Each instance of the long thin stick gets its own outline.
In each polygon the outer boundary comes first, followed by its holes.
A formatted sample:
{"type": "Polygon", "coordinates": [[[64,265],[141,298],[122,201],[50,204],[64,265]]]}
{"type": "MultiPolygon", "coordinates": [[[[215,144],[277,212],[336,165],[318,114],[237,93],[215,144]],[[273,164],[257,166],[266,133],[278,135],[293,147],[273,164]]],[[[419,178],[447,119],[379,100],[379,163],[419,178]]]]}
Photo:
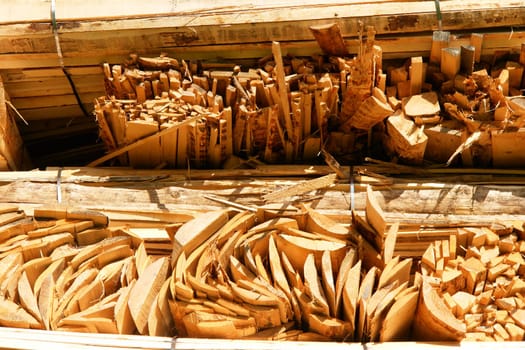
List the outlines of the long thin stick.
{"type": "Polygon", "coordinates": [[[198,120],[202,116],[197,116],[188,118],[183,121],[178,123],[163,130],[159,132],[146,137],[140,139],[130,144],[116,150],[108,154],[93,161],[86,166],[90,167],[95,167],[103,163],[108,160],[120,155],[130,150],[134,149],[143,145],[150,141],[174,132],[183,126],[198,120]]]}

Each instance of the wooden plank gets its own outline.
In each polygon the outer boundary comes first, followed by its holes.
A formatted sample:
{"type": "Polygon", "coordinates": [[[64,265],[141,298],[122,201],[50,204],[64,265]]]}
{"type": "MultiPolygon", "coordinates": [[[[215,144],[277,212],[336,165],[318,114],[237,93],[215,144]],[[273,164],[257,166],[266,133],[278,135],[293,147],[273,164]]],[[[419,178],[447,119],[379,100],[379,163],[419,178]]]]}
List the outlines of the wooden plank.
{"type": "Polygon", "coordinates": [[[88,166],[93,167],[101,164],[108,160],[109,160],[131,150],[146,144],[151,141],[171,133],[178,130],[181,126],[187,125],[199,119],[201,116],[195,116],[197,117],[188,118],[183,121],[176,124],[157,133],[142,138],[132,143],[118,149],[104,156],[89,163],[88,166]]]}

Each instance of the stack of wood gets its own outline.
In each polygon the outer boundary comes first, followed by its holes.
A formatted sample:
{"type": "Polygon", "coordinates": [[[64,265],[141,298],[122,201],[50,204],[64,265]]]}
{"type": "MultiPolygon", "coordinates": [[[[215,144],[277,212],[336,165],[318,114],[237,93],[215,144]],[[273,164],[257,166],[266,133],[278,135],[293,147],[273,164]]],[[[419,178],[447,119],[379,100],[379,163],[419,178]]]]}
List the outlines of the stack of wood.
{"type": "Polygon", "coordinates": [[[523,255],[525,251],[524,231],[522,223],[510,223],[505,226],[495,226],[491,228],[469,228],[461,229],[458,236],[451,236],[449,240],[439,240],[430,245],[421,259],[421,270],[424,279],[420,303],[414,325],[414,337],[421,339],[448,340],[502,341],[507,340],[523,340],[525,333],[525,284],[523,277],[525,262],[523,255]]]}
{"type": "MultiPolygon", "coordinates": [[[[120,156],[121,163],[139,167],[185,167],[189,164],[200,168],[221,167],[230,156],[257,157],[268,163],[304,161],[315,159],[323,147],[335,154],[349,154],[354,147],[354,138],[351,133],[344,132],[351,107],[343,107],[345,118],[339,119],[340,101],[343,94],[348,96],[347,101],[357,101],[350,95],[368,96],[381,61],[381,50],[374,44],[373,30],[369,29],[366,44],[357,59],[329,56],[302,58],[282,55],[280,43],[272,42],[272,55],[259,59],[259,67],[242,71],[238,65],[232,71],[216,70],[213,66],[204,67],[198,62],[179,61],[168,57],[147,58],[134,56],[123,65],[104,65],[106,96],[95,100],[95,111],[101,135],[108,151],[120,156]],[[346,95],[348,76],[354,77],[353,71],[362,73],[364,82],[353,81],[346,95]],[[170,135],[159,136],[160,131],[172,128],[179,129],[170,135]],[[137,144],[137,140],[156,134],[147,141],[137,144]],[[377,63],[371,67],[368,61],[371,54],[377,63]]],[[[393,112],[386,103],[380,119],[393,112]]],[[[374,107],[361,107],[360,113],[366,119],[366,108],[374,107]]]]}
{"type": "Polygon", "coordinates": [[[523,156],[519,149],[518,142],[523,136],[523,120],[525,116],[524,99],[521,90],[524,86],[525,44],[522,45],[520,53],[516,55],[509,50],[483,60],[480,54],[483,35],[471,34],[471,45],[461,45],[461,47],[448,47],[448,35],[439,34],[434,36],[429,62],[423,62],[422,57],[412,57],[404,66],[389,68],[389,84],[386,89],[387,100],[397,112],[387,119],[387,128],[384,138],[384,145],[391,155],[407,163],[420,164],[425,160],[442,164],[459,164],[465,167],[516,167],[523,163],[523,156]]]}
{"type": "Polygon", "coordinates": [[[173,273],[170,279],[169,300],[176,328],[181,336],[198,337],[305,340],[388,341],[408,338],[419,295],[418,288],[410,282],[412,259],[393,258],[391,253],[383,258],[352,229],[336,223],[327,217],[310,209],[304,221],[286,217],[270,218],[261,222],[256,214],[245,212],[229,217],[225,211],[199,217],[184,225],[175,235],[175,243],[172,257],[173,273]]]}
{"type": "Polygon", "coordinates": [[[120,230],[108,230],[108,218],[97,212],[60,209],[34,209],[34,217],[27,217],[15,207],[4,206],[0,215],[2,221],[0,269],[1,290],[0,305],[0,325],[9,327],[99,333],[137,333],[137,326],[139,334],[155,334],[156,330],[144,328],[153,304],[159,311],[163,304],[146,292],[153,279],[166,281],[169,265],[169,258],[165,256],[155,256],[147,253],[143,244],[120,230]]]}

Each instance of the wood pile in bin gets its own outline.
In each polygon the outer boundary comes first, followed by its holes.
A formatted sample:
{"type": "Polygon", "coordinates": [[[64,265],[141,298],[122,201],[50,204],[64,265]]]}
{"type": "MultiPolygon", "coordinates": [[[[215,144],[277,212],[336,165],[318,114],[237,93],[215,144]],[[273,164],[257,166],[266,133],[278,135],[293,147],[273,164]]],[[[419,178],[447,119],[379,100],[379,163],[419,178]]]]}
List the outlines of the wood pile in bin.
{"type": "Polygon", "coordinates": [[[523,267],[525,246],[523,222],[495,223],[491,226],[456,227],[456,232],[430,243],[420,256],[406,258],[395,253],[400,223],[386,223],[371,191],[365,217],[361,218],[355,213],[351,225],[343,225],[307,206],[303,206],[300,212],[285,216],[262,210],[255,212],[221,210],[199,214],[184,223],[165,226],[172,242],[170,250],[153,253],[147,249],[147,238],[141,238],[124,227],[109,227],[107,217],[97,212],[39,208],[31,218],[11,206],[2,206],[0,237],[0,326],[96,333],[135,334],[157,336],[275,340],[382,342],[402,340],[443,341],[480,340],[523,340],[525,332],[523,267]],[[364,239],[363,230],[375,235],[375,243],[364,239]]]}
{"type": "Polygon", "coordinates": [[[480,57],[483,35],[471,34],[470,45],[454,43],[449,32],[435,32],[428,60],[420,56],[408,58],[404,63],[383,62],[381,48],[374,44],[375,30],[369,26],[361,36],[357,57],[348,57],[345,44],[337,25],[310,27],[324,54],[305,58],[282,54],[280,43],[273,42],[271,55],[260,59],[257,67],[232,67],[228,70],[215,68],[221,64],[179,60],[167,57],[149,58],[134,55],[122,65],[104,64],[106,95],[95,101],[95,112],[101,135],[109,155],[90,164],[96,165],[111,159],[113,163],[137,167],[206,168],[231,167],[238,164],[231,159],[255,157],[266,163],[312,162],[322,149],[346,162],[360,162],[367,153],[391,160],[420,165],[426,162],[450,165],[491,167],[520,167],[524,160],[516,141],[523,138],[522,128],[525,117],[525,100],[521,90],[524,86],[525,44],[519,49],[502,50],[492,57],[480,57]]]}

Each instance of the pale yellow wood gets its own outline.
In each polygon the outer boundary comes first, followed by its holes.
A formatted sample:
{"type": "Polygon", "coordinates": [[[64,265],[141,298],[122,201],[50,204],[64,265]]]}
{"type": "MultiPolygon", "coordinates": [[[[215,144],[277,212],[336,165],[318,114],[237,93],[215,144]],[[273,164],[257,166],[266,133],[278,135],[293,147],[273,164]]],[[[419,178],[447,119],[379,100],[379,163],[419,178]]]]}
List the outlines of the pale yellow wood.
{"type": "Polygon", "coordinates": [[[147,330],[147,323],[150,310],[154,300],[157,296],[164,281],[167,277],[169,266],[169,259],[164,257],[157,260],[148,266],[131,291],[128,302],[129,309],[135,323],[140,334],[146,334],[147,330]]]}

